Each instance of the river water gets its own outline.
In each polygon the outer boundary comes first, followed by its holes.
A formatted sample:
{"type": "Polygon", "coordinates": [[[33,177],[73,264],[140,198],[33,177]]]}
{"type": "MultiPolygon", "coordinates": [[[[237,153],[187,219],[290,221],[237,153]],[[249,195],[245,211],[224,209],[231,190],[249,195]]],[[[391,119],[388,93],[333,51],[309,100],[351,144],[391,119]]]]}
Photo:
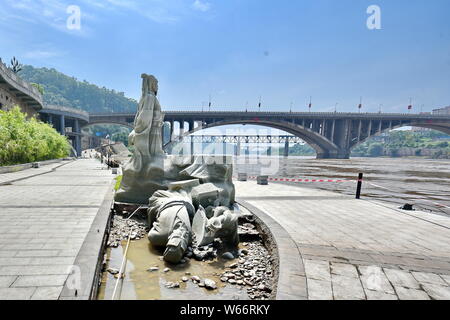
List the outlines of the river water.
{"type": "Polygon", "coordinates": [[[372,198],[402,205],[406,203],[414,204],[416,208],[439,214],[450,215],[450,160],[440,160],[417,158],[354,158],[347,160],[318,160],[312,157],[297,157],[293,156],[288,158],[273,157],[246,158],[242,156],[235,159],[235,172],[246,172],[250,174],[267,174],[273,177],[279,177],[317,179],[337,179],[354,180],[345,182],[320,182],[296,183],[303,187],[316,188],[351,195],[355,194],[357,177],[360,171],[365,175],[362,189],[362,198],[372,198]]]}

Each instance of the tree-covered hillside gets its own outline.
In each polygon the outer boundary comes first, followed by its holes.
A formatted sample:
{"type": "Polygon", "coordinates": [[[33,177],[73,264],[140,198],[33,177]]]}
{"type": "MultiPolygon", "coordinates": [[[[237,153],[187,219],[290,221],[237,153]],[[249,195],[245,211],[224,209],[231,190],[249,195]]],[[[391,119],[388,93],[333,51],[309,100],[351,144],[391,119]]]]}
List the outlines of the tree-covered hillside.
{"type": "Polygon", "coordinates": [[[105,88],[101,88],[86,81],[78,81],[75,77],[70,77],[54,69],[42,68],[35,68],[27,64],[19,73],[20,77],[29,82],[38,84],[42,86],[44,91],[44,103],[49,104],[76,108],[91,112],[135,112],[137,107],[137,102],[133,99],[125,97],[123,92],[119,92],[105,88]]]}

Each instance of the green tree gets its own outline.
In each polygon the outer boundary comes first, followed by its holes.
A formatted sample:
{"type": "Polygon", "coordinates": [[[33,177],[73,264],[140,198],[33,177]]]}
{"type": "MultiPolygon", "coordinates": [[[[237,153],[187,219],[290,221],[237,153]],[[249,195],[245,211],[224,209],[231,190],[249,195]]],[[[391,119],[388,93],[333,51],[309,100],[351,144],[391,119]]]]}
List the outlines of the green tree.
{"type": "Polygon", "coordinates": [[[135,112],[137,108],[137,102],[136,100],[125,97],[123,92],[119,92],[95,85],[85,81],[80,81],[73,77],[68,76],[54,69],[42,68],[35,68],[29,65],[25,65],[19,73],[20,77],[29,82],[38,84],[42,86],[43,92],[44,103],[76,108],[91,112],[135,112]]]}
{"type": "Polygon", "coordinates": [[[367,151],[370,156],[373,157],[377,157],[383,155],[384,146],[380,143],[374,143],[369,146],[367,151]]]}
{"type": "Polygon", "coordinates": [[[70,151],[70,145],[66,137],[59,134],[54,128],[49,125],[39,121],[34,118],[26,119],[26,115],[20,111],[18,106],[9,111],[0,111],[0,166],[54,159],[66,157],[70,151]]]}

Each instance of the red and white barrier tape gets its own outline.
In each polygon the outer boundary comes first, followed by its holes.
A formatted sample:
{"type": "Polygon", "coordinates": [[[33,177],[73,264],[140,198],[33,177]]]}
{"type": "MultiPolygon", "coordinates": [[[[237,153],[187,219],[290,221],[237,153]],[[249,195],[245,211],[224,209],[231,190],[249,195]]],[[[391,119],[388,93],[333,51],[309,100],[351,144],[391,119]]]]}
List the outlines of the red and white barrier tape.
{"type": "MultiPolygon", "coordinates": [[[[355,180],[335,179],[311,179],[307,178],[303,179],[297,178],[285,178],[269,177],[268,180],[270,181],[289,182],[303,182],[307,183],[316,182],[356,182],[359,180],[355,180]]],[[[256,180],[258,176],[248,176],[247,179],[256,180]]]]}
{"type": "MultiPolygon", "coordinates": [[[[359,182],[359,181],[367,183],[372,186],[378,188],[386,190],[392,192],[396,192],[393,190],[373,183],[366,180],[362,180],[356,179],[352,180],[346,179],[317,179],[285,178],[273,177],[269,177],[268,180],[277,182],[290,182],[303,183],[326,182],[337,182],[335,183],[342,182],[359,182]]],[[[423,201],[432,203],[438,207],[450,209],[450,207],[441,203],[426,199],[416,199],[419,201],[423,201]]],[[[248,176],[247,179],[256,180],[258,176],[248,176]]],[[[239,177],[233,177],[236,179],[239,177]]]]}

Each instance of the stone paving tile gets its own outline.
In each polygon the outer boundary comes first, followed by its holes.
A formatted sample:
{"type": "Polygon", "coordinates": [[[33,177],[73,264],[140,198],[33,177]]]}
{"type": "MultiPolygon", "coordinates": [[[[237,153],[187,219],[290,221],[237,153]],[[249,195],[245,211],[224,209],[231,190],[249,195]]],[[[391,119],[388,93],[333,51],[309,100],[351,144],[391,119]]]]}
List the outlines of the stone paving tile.
{"type": "Polygon", "coordinates": [[[11,287],[32,287],[53,286],[63,286],[67,278],[67,275],[34,275],[32,276],[19,276],[16,280],[11,287]]]}
{"type": "Polygon", "coordinates": [[[426,292],[422,290],[411,289],[402,287],[395,287],[396,293],[398,296],[400,300],[430,300],[430,298],[426,292]]]}
{"type": "Polygon", "coordinates": [[[417,272],[412,272],[413,277],[419,282],[422,284],[432,284],[445,286],[447,284],[446,283],[443,278],[438,275],[433,273],[417,272]]]}
{"type": "Polygon", "coordinates": [[[365,292],[368,301],[369,300],[398,300],[398,298],[395,294],[391,294],[380,291],[375,291],[366,289],[365,292]]]}
{"type": "Polygon", "coordinates": [[[59,286],[55,287],[38,287],[34,293],[31,297],[31,300],[57,300],[62,292],[63,286],[59,286]]]}
{"type": "Polygon", "coordinates": [[[42,265],[37,266],[4,266],[0,267],[0,275],[67,275],[70,273],[72,266],[68,265],[42,265]]]}
{"type": "Polygon", "coordinates": [[[307,282],[308,288],[308,299],[313,300],[332,300],[333,298],[331,283],[331,281],[317,280],[308,278],[307,282]]]}
{"type": "Polygon", "coordinates": [[[350,264],[332,262],[331,265],[331,271],[332,275],[338,275],[355,278],[359,278],[358,272],[355,266],[350,264]]]}
{"type": "Polygon", "coordinates": [[[0,250],[0,258],[10,257],[14,257],[17,253],[17,251],[11,250],[0,250]]]}
{"type": "Polygon", "coordinates": [[[327,261],[310,260],[304,260],[305,272],[308,279],[312,279],[319,280],[331,281],[330,269],[329,264],[327,261]]]}
{"type": "Polygon", "coordinates": [[[5,288],[10,287],[10,286],[17,278],[17,276],[0,276],[0,288],[5,288]]]}
{"type": "Polygon", "coordinates": [[[391,294],[396,294],[392,286],[381,268],[377,266],[372,266],[364,267],[360,266],[358,268],[361,274],[360,278],[364,288],[369,290],[380,291],[391,294]]]}
{"type": "Polygon", "coordinates": [[[59,250],[21,250],[17,252],[16,257],[49,257],[56,256],[59,254],[59,250]]]}
{"type": "Polygon", "coordinates": [[[450,275],[441,275],[443,274],[439,275],[444,279],[448,286],[449,285],[450,287],[450,275]]]}
{"type": "Polygon", "coordinates": [[[32,288],[0,288],[0,300],[27,300],[31,298],[36,289],[35,287],[30,287],[32,288]]]}
{"type": "Polygon", "coordinates": [[[391,284],[395,286],[414,289],[420,289],[420,285],[419,284],[415,279],[409,272],[401,270],[396,270],[385,268],[384,267],[384,271],[391,284]]]}
{"type": "Polygon", "coordinates": [[[335,300],[365,300],[366,298],[364,291],[359,278],[343,276],[342,275],[338,275],[332,274],[332,284],[333,296],[335,300]]]}
{"type": "Polygon", "coordinates": [[[38,258],[30,258],[28,266],[29,265],[69,265],[73,264],[74,260],[75,260],[74,257],[40,257],[38,258]]]}
{"type": "Polygon", "coordinates": [[[31,260],[31,258],[27,258],[9,257],[4,257],[0,259],[0,266],[17,265],[29,265],[31,260]]]}
{"type": "Polygon", "coordinates": [[[422,286],[423,288],[428,294],[432,299],[439,300],[450,300],[450,286],[442,286],[430,284],[423,284],[422,286]]]}

